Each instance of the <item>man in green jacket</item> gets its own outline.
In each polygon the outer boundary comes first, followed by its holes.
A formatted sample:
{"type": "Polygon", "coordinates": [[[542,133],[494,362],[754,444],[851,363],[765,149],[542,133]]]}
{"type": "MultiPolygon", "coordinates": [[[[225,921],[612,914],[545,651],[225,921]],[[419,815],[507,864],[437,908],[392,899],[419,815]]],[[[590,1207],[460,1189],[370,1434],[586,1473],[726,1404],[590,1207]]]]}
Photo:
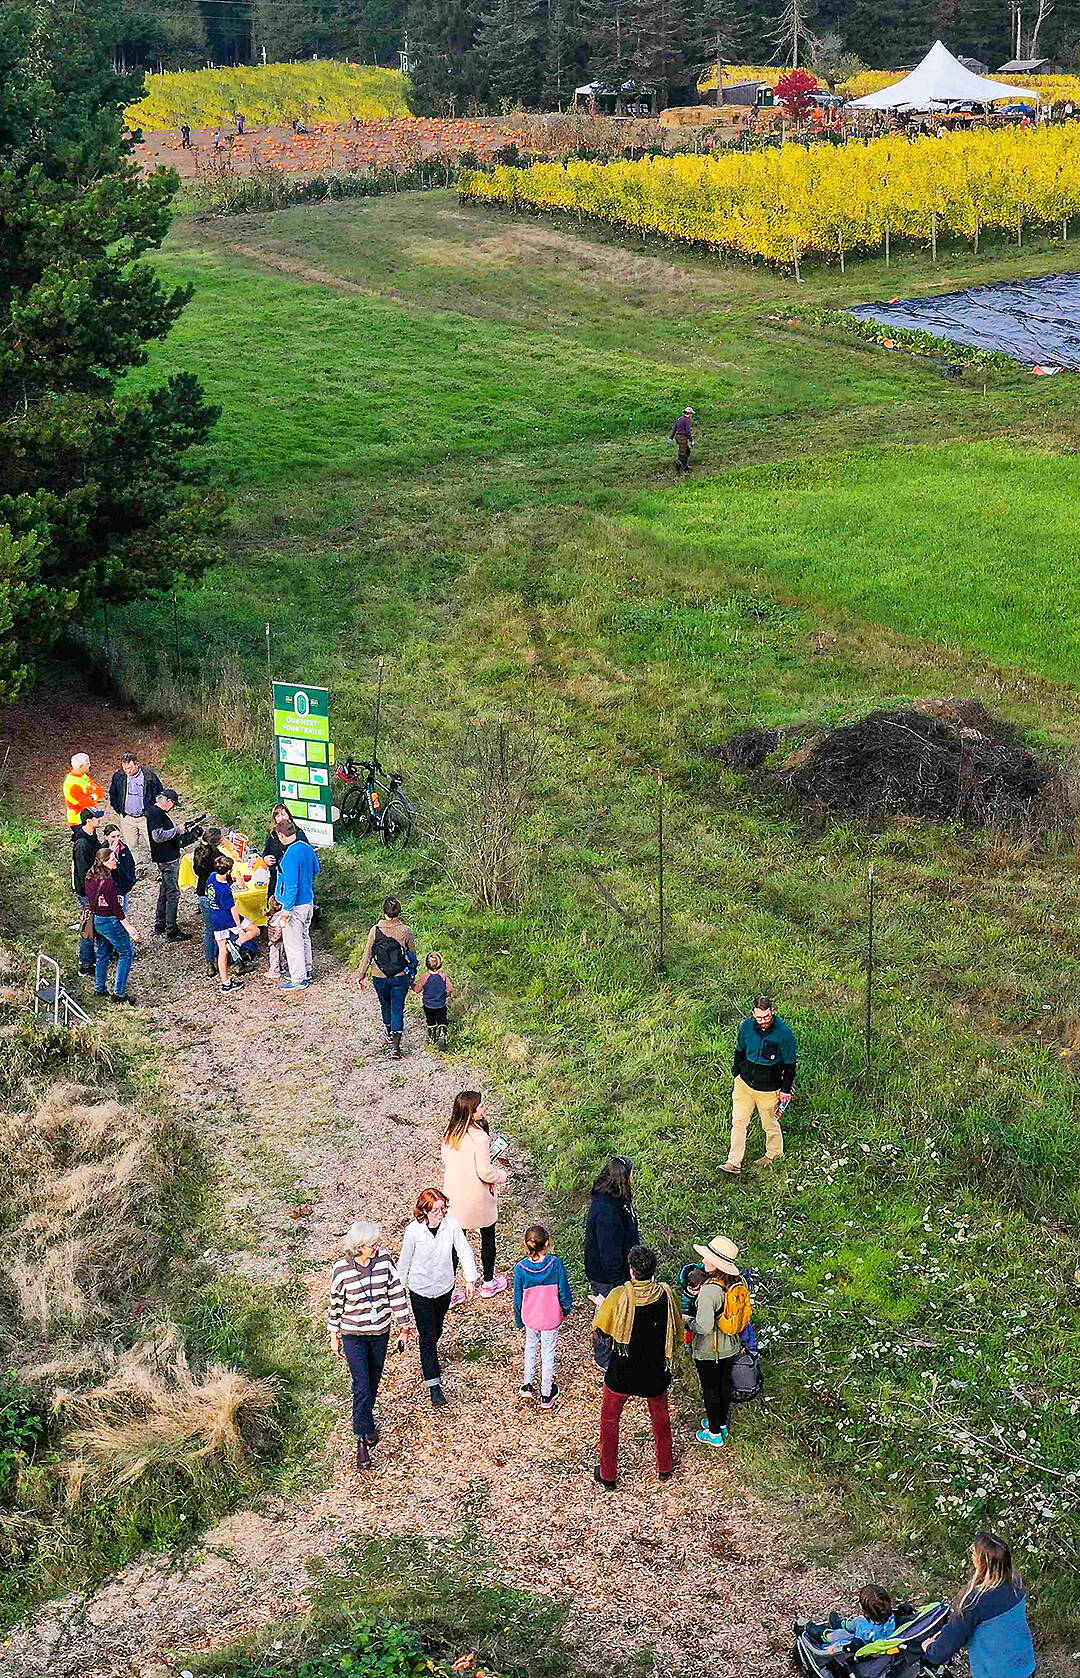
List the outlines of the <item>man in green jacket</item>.
{"type": "Polygon", "coordinates": [[[766,1153],[755,1164],[771,1163],[783,1155],[783,1140],[780,1119],[791,1100],[796,1070],[797,1043],[794,1032],[776,1012],[772,997],[760,995],[754,999],[752,1015],[744,1020],[739,1029],[733,1067],[734,1078],[731,1139],[728,1160],[722,1169],[733,1176],[740,1173],[745,1153],[748,1126],[756,1108],[766,1139],[766,1153]]]}

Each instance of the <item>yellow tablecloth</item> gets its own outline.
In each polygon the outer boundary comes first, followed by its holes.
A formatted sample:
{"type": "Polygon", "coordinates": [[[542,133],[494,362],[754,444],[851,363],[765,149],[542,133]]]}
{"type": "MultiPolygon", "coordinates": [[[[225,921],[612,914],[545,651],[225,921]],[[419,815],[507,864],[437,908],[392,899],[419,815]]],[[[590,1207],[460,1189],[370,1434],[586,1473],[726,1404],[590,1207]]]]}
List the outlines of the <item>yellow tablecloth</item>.
{"type": "MultiPolygon", "coordinates": [[[[261,858],[252,858],[246,863],[237,863],[234,875],[234,894],[236,906],[240,913],[256,925],[264,926],[268,920],[267,885],[252,883],[252,874],[266,870],[261,858]]],[[[183,852],[177,881],[181,889],[192,889],[198,884],[190,852],[183,852]]],[[[226,842],[222,841],[221,849],[234,856],[233,848],[226,842]]]]}

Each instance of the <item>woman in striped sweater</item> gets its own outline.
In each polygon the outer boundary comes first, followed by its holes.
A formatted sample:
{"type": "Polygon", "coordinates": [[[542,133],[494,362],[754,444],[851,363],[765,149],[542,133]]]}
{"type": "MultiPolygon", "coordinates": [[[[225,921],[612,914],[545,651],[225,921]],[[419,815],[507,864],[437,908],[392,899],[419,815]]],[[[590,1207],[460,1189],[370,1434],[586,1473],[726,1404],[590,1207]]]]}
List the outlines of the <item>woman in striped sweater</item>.
{"type": "Polygon", "coordinates": [[[411,1334],[411,1321],[406,1294],[389,1253],[379,1246],[380,1225],[363,1220],[353,1223],[343,1243],[343,1254],[333,1268],[327,1321],[331,1352],[347,1361],[352,1382],[353,1430],[357,1437],[356,1466],[360,1471],[372,1468],[371,1450],[380,1440],[372,1411],[389,1347],[391,1328],[396,1319],[402,1347],[411,1334]]]}

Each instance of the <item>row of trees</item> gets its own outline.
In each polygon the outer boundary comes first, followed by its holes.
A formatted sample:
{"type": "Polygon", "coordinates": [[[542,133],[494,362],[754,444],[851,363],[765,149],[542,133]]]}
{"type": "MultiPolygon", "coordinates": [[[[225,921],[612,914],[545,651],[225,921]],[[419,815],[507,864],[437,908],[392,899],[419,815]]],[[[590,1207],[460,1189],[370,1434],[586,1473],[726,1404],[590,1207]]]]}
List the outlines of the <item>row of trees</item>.
{"type": "Polygon", "coordinates": [[[0,195],[4,235],[0,243],[0,704],[24,687],[70,620],[92,614],[99,605],[169,590],[206,564],[221,515],[216,494],[204,485],[189,451],[207,440],[217,416],[193,377],[181,375],[129,394],[117,385],[128,369],[146,363],[148,342],[165,337],[190,296],[185,288],[166,289],[141,257],[161,244],[168,227],[176,177],[140,178],[121,126],[120,109],[135,89],[113,69],[125,24],[115,0],[7,1],[0,13],[0,195]]]}
{"type": "Polygon", "coordinates": [[[1080,52],[1080,0],[894,0],[886,7],[877,0],[698,0],[690,7],[681,0],[123,0],[125,19],[119,56],[129,66],[183,68],[211,59],[219,63],[278,61],[317,54],[394,67],[407,35],[421,109],[436,114],[463,113],[474,104],[497,109],[501,101],[550,108],[566,101],[583,79],[652,79],[674,91],[692,86],[700,69],[718,57],[748,63],[791,63],[797,43],[800,64],[820,53],[851,51],[876,69],[911,65],[940,35],[952,49],[996,66],[1028,45],[1040,16],[1039,50],[1073,63],[1080,52]]]}

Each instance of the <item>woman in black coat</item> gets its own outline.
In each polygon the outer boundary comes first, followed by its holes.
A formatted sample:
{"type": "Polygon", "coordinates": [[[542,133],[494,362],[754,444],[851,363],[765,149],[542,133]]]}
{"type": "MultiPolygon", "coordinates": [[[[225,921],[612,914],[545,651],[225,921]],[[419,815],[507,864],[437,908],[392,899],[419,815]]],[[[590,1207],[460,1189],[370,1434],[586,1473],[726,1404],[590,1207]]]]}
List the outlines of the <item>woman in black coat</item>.
{"type": "MultiPolygon", "coordinates": [[[[586,1220],[584,1261],[591,1297],[597,1302],[630,1278],[629,1251],[641,1242],[638,1220],[632,1201],[633,1164],[627,1157],[615,1155],[610,1158],[607,1165],[593,1186],[586,1220]]],[[[594,1357],[600,1369],[606,1369],[611,1355],[611,1346],[606,1336],[596,1335],[594,1339],[594,1357]]]]}

